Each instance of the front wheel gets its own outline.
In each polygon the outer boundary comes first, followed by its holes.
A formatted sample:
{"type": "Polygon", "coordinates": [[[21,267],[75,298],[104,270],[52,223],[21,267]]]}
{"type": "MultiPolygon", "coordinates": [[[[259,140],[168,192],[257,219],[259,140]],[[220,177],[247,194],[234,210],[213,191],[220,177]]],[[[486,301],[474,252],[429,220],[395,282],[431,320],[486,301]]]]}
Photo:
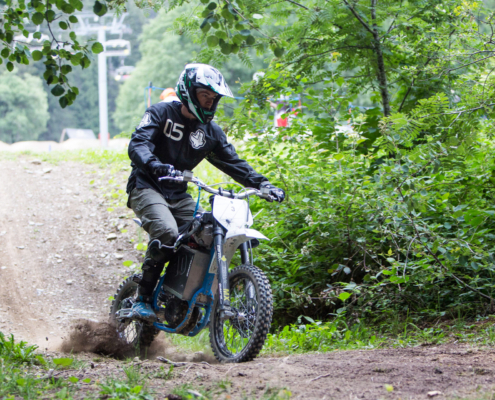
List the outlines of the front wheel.
{"type": "Polygon", "coordinates": [[[229,273],[230,298],[231,308],[234,316],[227,319],[220,319],[218,294],[216,297],[210,323],[210,342],[216,358],[221,362],[228,362],[235,363],[249,361],[255,358],[261,351],[271,325],[273,310],[273,304],[270,284],[264,273],[255,266],[246,264],[237,267],[229,273]]]}

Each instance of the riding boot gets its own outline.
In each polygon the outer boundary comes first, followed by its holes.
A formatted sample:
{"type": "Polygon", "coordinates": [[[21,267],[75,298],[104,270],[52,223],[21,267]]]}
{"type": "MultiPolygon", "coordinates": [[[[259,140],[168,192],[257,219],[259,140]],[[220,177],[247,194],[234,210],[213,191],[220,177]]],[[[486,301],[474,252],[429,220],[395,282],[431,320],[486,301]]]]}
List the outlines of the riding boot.
{"type": "Polygon", "coordinates": [[[149,258],[144,261],[142,269],[143,271],[141,282],[139,284],[138,295],[146,296],[150,297],[151,296],[156,285],[164,268],[165,263],[161,262],[157,262],[150,258],[149,258]]]}
{"type": "Polygon", "coordinates": [[[132,308],[134,318],[142,319],[151,322],[157,321],[157,317],[152,307],[152,295],[157,283],[164,268],[165,263],[169,261],[173,255],[173,250],[162,246],[160,241],[156,239],[150,242],[142,268],[143,272],[141,281],[139,283],[137,295],[137,301],[132,308]]]}
{"type": "Polygon", "coordinates": [[[141,281],[139,282],[136,303],[133,305],[131,318],[140,319],[149,322],[154,322],[158,320],[152,306],[152,297],[153,291],[164,267],[164,263],[158,263],[149,257],[143,264],[143,273],[141,281]]]}

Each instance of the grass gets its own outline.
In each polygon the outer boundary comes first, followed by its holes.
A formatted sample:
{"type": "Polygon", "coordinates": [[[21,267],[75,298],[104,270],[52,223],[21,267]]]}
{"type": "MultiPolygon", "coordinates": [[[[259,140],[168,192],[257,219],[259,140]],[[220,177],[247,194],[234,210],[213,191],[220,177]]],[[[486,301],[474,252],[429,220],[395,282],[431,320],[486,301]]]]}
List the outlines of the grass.
{"type": "Polygon", "coordinates": [[[50,369],[57,371],[63,369],[72,364],[73,359],[59,359],[47,360],[41,355],[36,352],[37,346],[28,345],[25,341],[16,342],[13,335],[7,336],[0,331],[0,398],[11,399],[19,397],[30,399],[42,398],[44,392],[51,392],[56,396],[63,390],[63,398],[70,398],[70,392],[74,384],[73,380],[62,380],[54,378],[43,379],[42,376],[47,374],[50,369]]]}
{"type": "MultiPolygon", "coordinates": [[[[153,399],[147,388],[148,374],[143,373],[138,365],[131,365],[123,368],[125,379],[117,379],[109,376],[102,382],[91,383],[91,379],[80,379],[74,376],[60,377],[57,373],[63,370],[74,370],[77,365],[83,367],[83,362],[70,358],[62,358],[46,359],[36,352],[37,346],[28,345],[25,341],[15,341],[14,335],[7,336],[0,331],[0,399],[42,399],[49,398],[69,400],[75,398],[81,398],[81,392],[88,398],[94,398],[142,400],[149,400],[153,399]],[[51,370],[55,371],[50,375],[51,370]]],[[[161,369],[159,378],[168,379],[172,377],[173,367],[161,369]]],[[[152,379],[158,377],[153,375],[152,379]]]]}
{"type": "MultiPolygon", "coordinates": [[[[0,399],[11,400],[21,398],[34,400],[47,398],[71,400],[76,398],[99,399],[151,400],[162,396],[155,396],[153,392],[149,387],[150,379],[172,380],[174,376],[174,366],[163,366],[157,371],[147,372],[138,364],[127,364],[122,367],[124,376],[121,380],[112,376],[103,377],[101,381],[92,382],[90,378],[84,379],[73,376],[57,375],[58,371],[66,370],[70,374],[78,362],[72,358],[64,358],[46,359],[36,352],[37,348],[22,341],[15,341],[13,335],[7,336],[0,332],[0,399]],[[50,376],[50,370],[55,370],[54,374],[50,376]]],[[[232,384],[227,378],[210,384],[208,389],[199,388],[195,385],[187,384],[177,386],[171,391],[185,399],[192,399],[201,398],[208,399],[231,398],[232,384]]],[[[255,398],[279,400],[288,399],[292,396],[288,390],[277,388],[267,388],[262,395],[255,398]]],[[[241,398],[248,399],[256,399],[246,394],[241,398]]],[[[76,370],[73,375],[79,375],[76,370]]]]}
{"type": "MultiPolygon", "coordinates": [[[[223,399],[231,399],[232,383],[227,379],[215,382],[209,389],[196,388],[190,384],[184,384],[177,387],[172,391],[173,394],[181,396],[183,400],[204,399],[212,400],[223,399]]],[[[291,398],[292,394],[289,390],[273,387],[267,387],[261,395],[257,394],[255,397],[244,392],[240,397],[236,396],[236,398],[241,398],[244,400],[287,400],[291,398]]]]}
{"type": "Polygon", "coordinates": [[[154,396],[150,395],[144,386],[138,384],[134,385],[127,382],[119,381],[113,378],[109,378],[102,384],[100,384],[100,398],[111,399],[141,400],[152,400],[154,396]]]}
{"type": "Polygon", "coordinates": [[[96,164],[101,167],[116,166],[129,168],[130,162],[126,151],[118,151],[95,149],[86,149],[82,150],[57,151],[49,152],[43,152],[37,153],[29,151],[12,153],[10,152],[0,152],[0,160],[15,160],[21,157],[26,157],[36,159],[56,165],[69,161],[80,162],[88,164],[96,164]]]}
{"type": "Polygon", "coordinates": [[[175,346],[185,351],[190,352],[196,352],[201,351],[205,353],[211,353],[210,343],[209,338],[209,329],[205,329],[194,337],[188,337],[180,335],[167,335],[167,337],[171,342],[175,346]]]}
{"type": "Polygon", "coordinates": [[[373,325],[360,322],[349,326],[345,320],[337,318],[326,322],[317,321],[307,324],[294,324],[286,326],[276,334],[269,334],[262,351],[262,355],[292,354],[314,352],[326,352],[340,350],[412,347],[422,345],[453,343],[464,343],[479,346],[495,346],[495,317],[491,316],[481,319],[475,323],[463,320],[447,321],[421,326],[411,320],[399,321],[385,321],[378,325],[373,325]]]}
{"type": "MultiPolygon", "coordinates": [[[[172,380],[174,376],[174,366],[162,366],[157,370],[150,371],[142,368],[139,364],[126,363],[122,365],[123,377],[119,379],[112,377],[105,377],[100,381],[93,382],[89,379],[78,378],[69,374],[78,375],[84,366],[82,362],[72,358],[45,358],[37,352],[37,348],[22,341],[15,341],[14,337],[0,333],[0,399],[13,399],[17,398],[32,399],[52,398],[57,399],[90,398],[151,400],[156,397],[150,385],[151,380],[172,380]],[[51,369],[66,372],[51,378],[44,378],[51,369]]],[[[380,331],[380,327],[366,326],[360,322],[349,327],[344,321],[318,322],[288,326],[278,333],[269,336],[262,354],[292,354],[323,351],[415,346],[424,344],[459,343],[466,343],[478,346],[495,346],[495,331],[493,318],[487,318],[474,323],[455,321],[439,323],[434,326],[420,327],[409,321],[402,324],[389,324],[387,329],[380,331]]],[[[198,398],[211,399],[232,398],[233,384],[227,379],[215,382],[208,382],[208,388],[201,388],[200,377],[194,384],[178,385],[171,391],[185,399],[194,399],[198,398]]],[[[198,339],[169,335],[175,345],[193,351],[198,349],[194,344],[202,346],[203,351],[208,345],[208,331],[203,331],[198,339]]],[[[254,397],[249,393],[242,394],[240,398],[247,399],[257,398],[279,400],[292,398],[290,391],[280,388],[266,388],[262,394],[254,397]]],[[[480,388],[480,392],[464,398],[469,399],[491,399],[492,395],[480,388]]]]}

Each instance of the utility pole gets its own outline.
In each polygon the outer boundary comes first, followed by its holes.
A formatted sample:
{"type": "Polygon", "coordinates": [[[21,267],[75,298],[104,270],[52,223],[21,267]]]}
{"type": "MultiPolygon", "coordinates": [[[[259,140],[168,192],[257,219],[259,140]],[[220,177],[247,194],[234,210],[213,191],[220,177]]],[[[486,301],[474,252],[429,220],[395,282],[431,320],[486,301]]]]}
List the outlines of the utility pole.
{"type": "MultiPolygon", "coordinates": [[[[99,131],[100,143],[102,148],[108,148],[109,131],[108,126],[108,99],[107,86],[108,82],[107,69],[107,57],[125,57],[131,54],[130,42],[122,39],[123,33],[132,33],[132,30],[124,24],[124,19],[129,14],[123,13],[118,16],[114,14],[109,13],[101,17],[96,16],[95,14],[86,12],[87,13],[77,13],[78,23],[74,25],[74,32],[79,36],[90,36],[97,32],[97,40],[104,46],[104,51],[98,54],[98,75],[99,107],[99,131]],[[119,39],[115,39],[107,41],[106,36],[107,31],[112,35],[119,35],[119,39]]],[[[33,44],[31,51],[35,49],[41,49],[43,41],[51,39],[44,33],[40,39],[33,39],[33,33],[30,33],[26,39],[24,36],[17,36],[13,39],[33,44]]],[[[66,31],[55,28],[53,30],[61,34],[66,31]]]]}
{"type": "Polygon", "coordinates": [[[104,46],[104,51],[98,54],[98,75],[99,107],[99,131],[100,143],[102,148],[108,148],[109,131],[108,128],[108,99],[107,86],[108,82],[107,69],[107,57],[124,57],[130,54],[130,42],[122,39],[122,35],[127,32],[132,32],[124,23],[124,19],[129,14],[125,13],[118,16],[114,14],[107,14],[102,17],[98,17],[91,13],[76,14],[79,22],[75,27],[75,31],[78,36],[87,36],[97,32],[97,40],[104,46]],[[106,34],[107,30],[111,34],[120,36],[120,39],[106,41],[106,34]]]}

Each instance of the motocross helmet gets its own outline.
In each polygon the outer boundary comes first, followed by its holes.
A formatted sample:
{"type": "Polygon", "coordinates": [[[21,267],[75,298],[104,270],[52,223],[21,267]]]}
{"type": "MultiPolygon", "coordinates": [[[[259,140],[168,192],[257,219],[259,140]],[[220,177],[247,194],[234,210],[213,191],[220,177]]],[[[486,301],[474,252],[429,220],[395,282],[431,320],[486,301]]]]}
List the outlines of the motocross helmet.
{"type": "Polygon", "coordinates": [[[221,73],[216,69],[206,64],[187,64],[180,76],[177,84],[176,93],[180,100],[197,119],[202,123],[209,123],[213,118],[219,101],[223,96],[234,97],[221,73]],[[196,94],[196,90],[200,88],[209,90],[217,94],[212,106],[209,110],[201,107],[196,94]]]}

